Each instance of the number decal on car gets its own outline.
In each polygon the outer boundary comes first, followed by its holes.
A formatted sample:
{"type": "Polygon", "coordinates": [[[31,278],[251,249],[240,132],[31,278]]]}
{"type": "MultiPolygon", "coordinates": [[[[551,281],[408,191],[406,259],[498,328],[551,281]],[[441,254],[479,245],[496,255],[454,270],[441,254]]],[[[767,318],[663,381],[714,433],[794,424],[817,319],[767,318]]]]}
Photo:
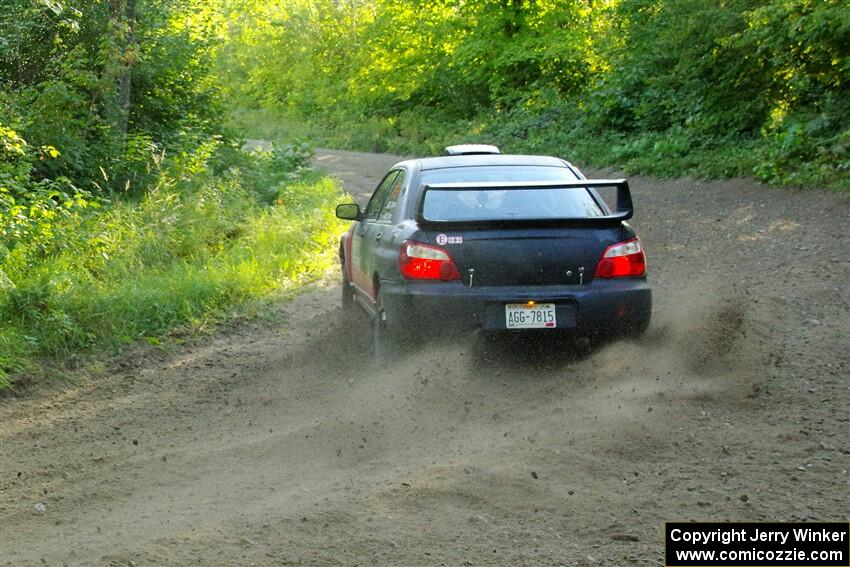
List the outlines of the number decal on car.
{"type": "Polygon", "coordinates": [[[449,236],[442,233],[436,236],[436,242],[438,245],[455,244],[463,244],[463,236],[449,236]]]}

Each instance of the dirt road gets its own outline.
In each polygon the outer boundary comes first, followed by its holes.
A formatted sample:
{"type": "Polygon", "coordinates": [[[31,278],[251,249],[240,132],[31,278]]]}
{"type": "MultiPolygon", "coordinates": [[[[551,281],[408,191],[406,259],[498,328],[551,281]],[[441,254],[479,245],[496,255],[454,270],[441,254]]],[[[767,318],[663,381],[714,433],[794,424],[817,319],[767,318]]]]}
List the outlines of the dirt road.
{"type": "MultiPolygon", "coordinates": [[[[647,246],[656,307],[652,329],[641,342],[615,344],[594,352],[553,352],[553,347],[503,354],[485,351],[475,338],[429,346],[378,372],[362,360],[360,343],[338,327],[336,285],[319,286],[277,309],[281,323],[253,322],[238,325],[207,341],[166,351],[145,349],[77,386],[41,388],[2,403],[0,490],[0,565],[102,566],[211,565],[661,565],[665,520],[850,520],[850,379],[847,202],[829,193],[770,190],[749,181],[706,182],[633,178],[637,226],[647,246]]],[[[321,151],[316,163],[337,174],[354,194],[368,192],[394,156],[321,151]]]]}

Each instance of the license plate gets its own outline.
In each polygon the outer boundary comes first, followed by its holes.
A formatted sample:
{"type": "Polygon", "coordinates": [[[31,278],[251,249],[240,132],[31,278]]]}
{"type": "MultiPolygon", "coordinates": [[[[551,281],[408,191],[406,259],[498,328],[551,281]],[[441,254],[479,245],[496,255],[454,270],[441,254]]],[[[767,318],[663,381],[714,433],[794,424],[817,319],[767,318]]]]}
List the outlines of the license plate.
{"type": "Polygon", "coordinates": [[[541,304],[508,304],[505,306],[506,328],[511,329],[556,328],[556,313],[555,304],[549,303],[541,304]]]}

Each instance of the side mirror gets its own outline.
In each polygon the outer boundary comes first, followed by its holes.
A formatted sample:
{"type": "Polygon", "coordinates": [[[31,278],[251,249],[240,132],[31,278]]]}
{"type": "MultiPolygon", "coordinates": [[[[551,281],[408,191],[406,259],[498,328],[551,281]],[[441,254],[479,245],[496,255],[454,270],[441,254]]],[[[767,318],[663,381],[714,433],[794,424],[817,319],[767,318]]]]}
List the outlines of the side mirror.
{"type": "Polygon", "coordinates": [[[339,219],[358,221],[362,219],[362,213],[358,204],[352,203],[341,204],[336,207],[336,215],[339,219]]]}

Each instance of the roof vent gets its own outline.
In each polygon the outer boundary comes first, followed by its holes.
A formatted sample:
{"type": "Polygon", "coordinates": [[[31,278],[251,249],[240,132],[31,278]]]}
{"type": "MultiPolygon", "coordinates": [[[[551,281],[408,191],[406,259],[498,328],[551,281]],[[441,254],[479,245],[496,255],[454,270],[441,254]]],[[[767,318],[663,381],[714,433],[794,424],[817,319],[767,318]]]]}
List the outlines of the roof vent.
{"type": "Polygon", "coordinates": [[[463,144],[450,146],[445,148],[446,154],[450,156],[471,155],[477,155],[500,154],[500,151],[498,147],[492,145],[478,144],[463,144]]]}

